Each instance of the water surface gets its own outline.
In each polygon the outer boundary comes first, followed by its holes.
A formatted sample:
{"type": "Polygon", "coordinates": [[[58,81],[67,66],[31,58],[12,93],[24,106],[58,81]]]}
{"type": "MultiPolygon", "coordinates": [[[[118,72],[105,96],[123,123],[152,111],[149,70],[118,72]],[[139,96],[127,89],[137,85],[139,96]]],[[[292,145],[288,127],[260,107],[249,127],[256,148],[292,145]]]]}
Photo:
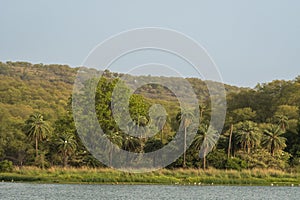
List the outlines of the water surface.
{"type": "Polygon", "coordinates": [[[293,199],[298,200],[300,196],[300,187],[286,187],[246,186],[176,186],[154,185],[91,185],[69,184],[40,184],[18,183],[0,183],[0,199],[7,200],[17,199],[20,200],[24,199],[39,200],[43,199],[52,200],[56,199],[67,200],[81,200],[90,199],[113,200],[136,200],[169,199],[187,200],[188,199],[228,199],[232,200],[251,199],[255,200],[260,199],[293,199]]]}

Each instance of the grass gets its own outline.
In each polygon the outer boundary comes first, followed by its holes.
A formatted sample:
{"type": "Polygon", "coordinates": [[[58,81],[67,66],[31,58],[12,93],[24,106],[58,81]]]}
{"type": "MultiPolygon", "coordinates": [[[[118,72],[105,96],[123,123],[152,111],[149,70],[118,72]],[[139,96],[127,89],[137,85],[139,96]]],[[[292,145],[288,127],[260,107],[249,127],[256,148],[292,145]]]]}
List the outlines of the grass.
{"type": "Polygon", "coordinates": [[[0,181],[28,182],[41,183],[68,183],[91,184],[161,184],[196,185],[272,185],[286,186],[291,185],[300,186],[300,173],[293,173],[270,169],[256,169],[239,171],[231,170],[224,170],[210,169],[206,170],[190,169],[176,169],[172,170],[162,169],[157,171],[145,173],[133,173],[123,172],[108,168],[66,168],[54,167],[47,169],[42,169],[34,167],[24,167],[20,168],[16,167],[13,172],[7,173],[0,173],[0,181]]]}

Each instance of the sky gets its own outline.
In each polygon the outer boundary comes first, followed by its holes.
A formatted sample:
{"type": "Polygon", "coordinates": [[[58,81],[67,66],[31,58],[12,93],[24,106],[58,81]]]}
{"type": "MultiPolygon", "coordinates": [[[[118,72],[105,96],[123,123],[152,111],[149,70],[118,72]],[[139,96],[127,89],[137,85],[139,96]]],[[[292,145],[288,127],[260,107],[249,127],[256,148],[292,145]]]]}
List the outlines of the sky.
{"type": "MultiPolygon", "coordinates": [[[[104,1],[88,0],[84,1],[68,0],[63,1],[59,0],[44,1],[34,0],[20,1],[12,0],[0,0],[0,61],[26,61],[34,63],[49,63],[67,64],[73,67],[80,66],[91,50],[100,43],[111,36],[130,29],[146,27],[158,27],[172,29],[185,34],[194,39],[205,48],[218,67],[223,81],[228,84],[247,87],[253,87],[258,83],[268,82],[277,79],[291,80],[300,74],[300,1],[294,0],[191,0],[184,1],[166,0],[153,0],[149,1],[143,0],[117,0],[104,1]]],[[[136,59],[152,58],[151,56],[139,55],[133,56],[129,59],[122,61],[119,65],[128,65],[136,59]]],[[[193,76],[190,68],[186,67],[184,76],[193,76]]]]}

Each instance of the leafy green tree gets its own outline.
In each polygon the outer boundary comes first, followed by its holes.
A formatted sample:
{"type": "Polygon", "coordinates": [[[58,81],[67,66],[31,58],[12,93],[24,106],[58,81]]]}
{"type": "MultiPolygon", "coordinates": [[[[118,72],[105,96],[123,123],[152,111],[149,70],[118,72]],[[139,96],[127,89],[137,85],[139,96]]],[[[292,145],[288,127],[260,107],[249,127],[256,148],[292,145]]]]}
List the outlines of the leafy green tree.
{"type": "MultiPolygon", "coordinates": [[[[113,118],[111,106],[112,106],[112,93],[116,84],[118,80],[114,80],[103,77],[101,77],[98,83],[95,96],[95,108],[98,120],[103,131],[107,132],[115,128],[116,124],[113,118]]],[[[93,84],[95,83],[91,82],[95,80],[90,80],[86,82],[86,87],[85,85],[87,95],[85,96],[91,96],[89,93],[91,92],[89,88],[90,88],[89,84],[93,84]]]]}
{"type": "Polygon", "coordinates": [[[280,150],[284,149],[286,146],[285,141],[286,143],[286,138],[282,137],[282,136],[284,133],[281,128],[280,126],[272,125],[271,125],[269,129],[264,130],[264,136],[265,136],[262,142],[262,145],[267,148],[270,152],[273,157],[275,155],[273,154],[277,152],[280,150]]]}
{"type": "Polygon", "coordinates": [[[274,115],[275,117],[278,116],[285,116],[289,119],[298,119],[299,117],[299,111],[297,106],[291,105],[285,105],[287,104],[283,105],[278,106],[278,107],[274,115]]]}
{"type": "Polygon", "coordinates": [[[148,102],[146,102],[143,96],[135,94],[134,94],[130,97],[129,106],[129,111],[132,118],[135,121],[138,126],[142,125],[144,126],[147,124],[148,120],[148,112],[150,105],[148,102]]]}
{"type": "Polygon", "coordinates": [[[246,108],[241,108],[233,110],[231,113],[232,118],[234,119],[235,123],[244,121],[251,120],[255,119],[256,115],[256,111],[253,111],[252,108],[248,107],[244,107],[246,108]]]}

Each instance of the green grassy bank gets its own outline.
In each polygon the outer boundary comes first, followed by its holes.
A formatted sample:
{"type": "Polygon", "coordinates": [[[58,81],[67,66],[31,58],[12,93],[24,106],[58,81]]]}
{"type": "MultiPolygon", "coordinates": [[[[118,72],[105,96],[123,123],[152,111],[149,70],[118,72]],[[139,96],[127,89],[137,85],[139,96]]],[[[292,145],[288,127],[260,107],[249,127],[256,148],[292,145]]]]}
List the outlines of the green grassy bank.
{"type": "Polygon", "coordinates": [[[258,169],[238,171],[230,170],[222,170],[210,169],[206,170],[186,169],[167,170],[165,169],[147,173],[133,173],[123,172],[111,169],[67,168],[58,168],[42,169],[31,167],[24,167],[22,168],[15,168],[13,172],[5,173],[0,173],[0,180],[3,181],[45,183],[67,183],[90,184],[168,184],[191,185],[259,185],[300,186],[300,173],[290,173],[271,169],[267,170],[258,169]]]}

